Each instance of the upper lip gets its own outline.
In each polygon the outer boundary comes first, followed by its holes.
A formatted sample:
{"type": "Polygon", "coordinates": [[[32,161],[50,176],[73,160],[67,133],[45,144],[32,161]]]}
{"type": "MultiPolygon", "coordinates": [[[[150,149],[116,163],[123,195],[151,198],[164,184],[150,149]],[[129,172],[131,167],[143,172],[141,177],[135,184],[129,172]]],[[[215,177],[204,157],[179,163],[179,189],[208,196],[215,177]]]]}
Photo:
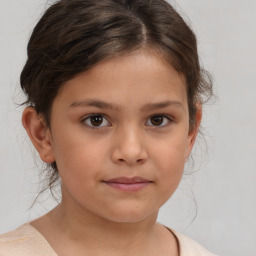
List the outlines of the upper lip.
{"type": "Polygon", "coordinates": [[[151,182],[151,181],[141,177],[135,176],[137,177],[119,177],[111,179],[105,180],[104,181],[104,182],[109,183],[118,183],[127,184],[142,183],[151,182]]]}

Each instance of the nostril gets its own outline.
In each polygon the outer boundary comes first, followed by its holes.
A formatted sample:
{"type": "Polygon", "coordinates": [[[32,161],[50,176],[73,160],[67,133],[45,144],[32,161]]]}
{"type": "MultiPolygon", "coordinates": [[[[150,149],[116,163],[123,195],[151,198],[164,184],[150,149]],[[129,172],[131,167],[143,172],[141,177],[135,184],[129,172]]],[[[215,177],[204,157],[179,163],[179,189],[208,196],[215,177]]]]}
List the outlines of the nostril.
{"type": "MultiPolygon", "coordinates": [[[[144,163],[145,160],[140,158],[141,159],[137,159],[134,163],[140,164],[144,163]]],[[[126,163],[130,162],[124,159],[121,158],[117,160],[119,161],[117,162],[122,163],[126,163]]]]}
{"type": "Polygon", "coordinates": [[[148,156],[145,150],[140,147],[140,149],[136,143],[136,147],[134,146],[135,144],[131,145],[130,143],[126,145],[122,145],[122,147],[115,147],[112,152],[111,155],[111,157],[112,161],[118,164],[136,165],[137,164],[141,165],[141,164],[145,163],[148,157],[148,156]]]}

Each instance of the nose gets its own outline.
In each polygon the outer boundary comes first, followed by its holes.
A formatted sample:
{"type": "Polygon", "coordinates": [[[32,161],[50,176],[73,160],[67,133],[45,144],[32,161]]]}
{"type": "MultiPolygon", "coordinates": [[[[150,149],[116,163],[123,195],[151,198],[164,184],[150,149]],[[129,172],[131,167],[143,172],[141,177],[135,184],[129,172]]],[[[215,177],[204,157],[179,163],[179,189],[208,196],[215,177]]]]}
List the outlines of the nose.
{"type": "Polygon", "coordinates": [[[112,161],[118,164],[124,164],[132,166],[133,165],[137,165],[145,163],[148,157],[147,151],[146,151],[142,134],[137,130],[135,129],[128,128],[123,131],[119,132],[121,133],[115,134],[115,138],[113,138],[114,142],[114,146],[111,153],[112,161]]]}

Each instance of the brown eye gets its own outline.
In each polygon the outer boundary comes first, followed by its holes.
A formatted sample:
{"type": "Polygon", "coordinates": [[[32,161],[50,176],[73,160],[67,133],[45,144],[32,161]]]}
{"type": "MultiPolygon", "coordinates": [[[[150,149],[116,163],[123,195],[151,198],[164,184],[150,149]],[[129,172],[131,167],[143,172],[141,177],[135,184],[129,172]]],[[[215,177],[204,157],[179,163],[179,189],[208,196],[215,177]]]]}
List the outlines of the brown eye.
{"type": "Polygon", "coordinates": [[[147,126],[160,126],[158,127],[166,126],[170,121],[170,119],[169,118],[162,115],[157,115],[150,117],[150,118],[146,123],[147,126]]]}
{"type": "Polygon", "coordinates": [[[109,126],[109,122],[108,121],[104,116],[100,115],[92,115],[88,117],[82,122],[85,122],[87,126],[94,127],[102,127],[109,126]]]}
{"type": "Polygon", "coordinates": [[[151,116],[151,121],[152,125],[156,126],[160,126],[163,122],[163,117],[161,116],[153,116],[152,118],[151,116]]]}
{"type": "Polygon", "coordinates": [[[92,116],[91,118],[90,116],[90,121],[93,126],[100,126],[102,124],[103,120],[102,116],[92,116]]]}

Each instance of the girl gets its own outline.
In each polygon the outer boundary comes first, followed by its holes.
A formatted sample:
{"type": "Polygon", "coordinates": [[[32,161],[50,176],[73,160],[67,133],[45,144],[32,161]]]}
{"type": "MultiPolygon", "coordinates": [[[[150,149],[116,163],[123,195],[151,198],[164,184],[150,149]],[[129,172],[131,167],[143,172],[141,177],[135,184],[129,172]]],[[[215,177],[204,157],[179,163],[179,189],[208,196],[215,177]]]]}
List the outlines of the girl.
{"type": "Polygon", "coordinates": [[[60,0],[51,6],[45,13],[34,29],[28,45],[28,58],[21,75],[21,86],[27,96],[27,106],[23,112],[22,123],[42,160],[49,165],[50,178],[49,183],[50,189],[59,176],[61,183],[62,199],[59,205],[47,214],[9,233],[0,236],[0,256],[15,255],[61,255],[126,255],[201,256],[213,255],[194,241],[156,222],[159,209],[173,194],[181,179],[185,163],[193,147],[201,121],[203,96],[211,91],[211,83],[204,78],[204,73],[199,64],[196,39],[193,33],[176,11],[165,0],[60,0]]]}

